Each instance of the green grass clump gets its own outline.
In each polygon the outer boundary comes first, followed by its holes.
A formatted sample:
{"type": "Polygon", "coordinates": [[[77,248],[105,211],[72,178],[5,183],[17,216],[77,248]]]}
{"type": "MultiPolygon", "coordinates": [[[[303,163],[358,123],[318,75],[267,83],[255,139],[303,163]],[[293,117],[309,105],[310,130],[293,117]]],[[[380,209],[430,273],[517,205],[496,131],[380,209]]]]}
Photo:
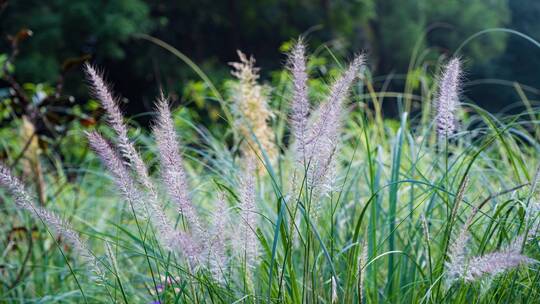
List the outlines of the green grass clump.
{"type": "MultiPolygon", "coordinates": [[[[455,133],[438,134],[433,106],[440,84],[427,74],[422,77],[412,71],[407,77],[406,92],[377,91],[368,69],[364,66],[353,75],[360,78],[351,82],[351,94],[341,109],[345,115],[338,130],[339,139],[330,153],[332,174],[323,192],[315,186],[310,165],[322,165],[309,159],[298,162],[298,148],[289,129],[293,85],[287,76],[282,76],[266,99],[271,106],[264,146],[258,139],[261,127],[246,135],[251,123],[237,111],[231,111],[229,101],[219,97],[228,123],[237,127],[239,121],[244,123],[242,129],[230,128],[216,136],[199,126],[191,126],[190,134],[198,134],[198,142],[176,135],[189,143],[182,147],[189,199],[201,224],[200,234],[190,218],[174,211],[174,202],[165,195],[168,184],[160,181],[165,170],[157,165],[161,155],[151,137],[139,128],[129,130],[152,176],[160,206],[136,207],[149,196],[137,197],[141,201],[127,202],[94,157],[82,164],[68,180],[50,161],[46,164],[47,205],[41,206],[53,211],[76,228],[103,273],[96,277],[78,257],[74,249],[54,230],[20,210],[7,195],[3,195],[1,231],[4,236],[0,250],[0,302],[74,303],[261,303],[471,303],[539,302],[540,296],[538,231],[539,127],[540,108],[533,102],[525,99],[526,111],[516,115],[497,116],[478,107],[461,93],[460,104],[452,114],[459,123],[455,133]],[[191,236],[193,243],[212,244],[222,240],[223,260],[215,266],[216,258],[192,260],[179,248],[164,241],[152,208],[162,208],[179,234],[191,236]],[[457,278],[448,276],[456,256],[456,245],[462,259],[476,263],[459,269],[457,278]],[[399,111],[399,120],[388,119],[382,116],[382,102],[394,103],[399,111]],[[497,253],[507,258],[519,255],[522,262],[511,265],[497,253]],[[270,142],[277,147],[270,159],[264,148],[270,142]],[[465,273],[480,267],[477,273],[466,278],[465,273]],[[254,236],[254,245],[243,242],[254,236]],[[519,248],[508,248],[519,239],[519,248]]],[[[306,127],[329,124],[323,103],[312,102],[314,116],[306,118],[306,127]]],[[[336,95],[331,86],[314,86],[316,76],[305,93],[311,99],[336,95]]],[[[133,163],[127,167],[137,183],[140,175],[133,163]]],[[[321,71],[308,60],[307,72],[313,75],[321,71]]],[[[173,114],[173,122],[184,127],[190,123],[173,114]]],[[[112,141],[119,145],[118,152],[124,152],[126,141],[112,141]]],[[[101,132],[114,139],[119,137],[104,127],[101,132]]],[[[79,132],[72,135],[74,140],[82,140],[84,135],[79,132]]],[[[137,190],[145,190],[145,180],[137,184],[137,190]]],[[[122,153],[123,161],[131,161],[129,153],[122,153]]],[[[211,249],[200,256],[216,253],[211,249]]]]}

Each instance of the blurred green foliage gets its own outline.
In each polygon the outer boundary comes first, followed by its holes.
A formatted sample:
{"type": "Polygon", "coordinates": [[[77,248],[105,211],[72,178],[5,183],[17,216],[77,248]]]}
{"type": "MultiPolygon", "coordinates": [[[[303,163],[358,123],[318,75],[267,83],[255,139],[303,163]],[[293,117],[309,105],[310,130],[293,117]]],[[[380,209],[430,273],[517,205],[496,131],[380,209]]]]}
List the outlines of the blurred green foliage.
{"type": "Polygon", "coordinates": [[[33,37],[22,46],[16,61],[17,71],[17,76],[25,81],[42,82],[54,80],[60,72],[62,64],[67,58],[80,56],[86,52],[102,58],[121,59],[125,58],[125,44],[132,34],[143,31],[148,31],[152,22],[150,18],[148,5],[144,2],[139,0],[122,1],[62,0],[39,1],[35,0],[9,1],[0,22],[3,34],[14,34],[22,28],[29,28],[33,33],[33,37]]]}
{"type": "MultiPolygon", "coordinates": [[[[415,47],[417,48],[416,52],[430,48],[431,55],[437,55],[443,53],[452,54],[464,40],[475,33],[484,29],[503,26],[508,23],[510,14],[506,0],[463,0],[451,1],[429,0],[412,1],[404,0],[385,0],[376,2],[377,13],[373,21],[374,36],[371,41],[377,45],[376,55],[383,71],[388,71],[396,68],[402,71],[406,69],[415,47]]],[[[485,36],[471,44],[466,50],[464,56],[475,62],[484,62],[498,55],[504,50],[506,43],[505,37],[497,36],[485,36]]]]}
{"type": "MultiPolygon", "coordinates": [[[[64,92],[75,97],[78,102],[85,102],[88,98],[80,68],[63,75],[65,61],[90,54],[93,62],[106,69],[107,78],[115,85],[115,89],[130,102],[123,107],[132,115],[151,111],[154,98],[162,87],[177,104],[187,105],[202,121],[213,122],[219,115],[205,87],[192,70],[162,48],[137,38],[137,33],[145,33],[166,41],[197,63],[214,82],[221,83],[230,76],[227,63],[236,60],[236,49],[255,55],[264,81],[270,79],[272,71],[278,70],[285,59],[284,53],[290,41],[301,35],[305,36],[315,56],[345,58],[364,49],[368,54],[370,67],[375,75],[406,74],[412,57],[417,63],[436,62],[442,55],[451,56],[466,38],[482,30],[497,27],[515,28],[535,38],[540,31],[535,13],[539,12],[539,3],[533,0],[462,0],[450,1],[428,0],[333,0],[310,1],[266,0],[258,1],[242,0],[220,1],[207,0],[165,1],[134,0],[128,1],[61,0],[41,1],[31,0],[19,1],[8,0],[1,10],[0,26],[4,38],[26,28],[33,32],[33,36],[21,43],[12,66],[16,67],[14,75],[20,83],[54,83],[61,77],[64,92]]],[[[474,77],[503,77],[534,86],[538,79],[535,72],[540,66],[533,53],[537,50],[508,34],[492,33],[477,38],[466,45],[461,54],[472,67],[468,68],[474,77]],[[514,65],[524,60],[522,54],[527,55],[528,64],[514,65]]],[[[10,54],[11,47],[9,38],[0,41],[0,60],[10,54]]],[[[502,104],[507,101],[500,98],[490,96],[489,104],[502,104]]],[[[490,93],[479,93],[472,97],[476,100],[484,99],[490,93]]],[[[395,89],[405,86],[404,82],[395,81],[390,84],[395,89]]],[[[149,119],[147,114],[138,117],[144,123],[149,119]]]]}

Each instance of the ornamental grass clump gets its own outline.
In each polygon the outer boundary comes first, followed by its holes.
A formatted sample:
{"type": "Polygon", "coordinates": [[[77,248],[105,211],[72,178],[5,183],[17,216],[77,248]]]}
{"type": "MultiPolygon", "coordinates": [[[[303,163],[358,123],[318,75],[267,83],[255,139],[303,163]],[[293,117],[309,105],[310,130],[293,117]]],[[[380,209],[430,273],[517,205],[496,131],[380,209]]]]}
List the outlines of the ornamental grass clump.
{"type": "MultiPolygon", "coordinates": [[[[199,243],[199,239],[193,239],[189,232],[177,231],[163,209],[155,187],[148,173],[148,170],[141,157],[133,144],[128,137],[128,132],[124,122],[123,117],[114,98],[107,85],[97,71],[91,65],[87,64],[86,71],[93,89],[95,96],[101,101],[102,105],[106,111],[109,122],[112,128],[116,133],[117,147],[120,151],[132,170],[137,183],[131,196],[136,195],[135,192],[141,192],[153,225],[163,244],[169,250],[187,256],[192,262],[198,263],[200,259],[201,247],[199,243]]],[[[96,152],[102,151],[106,151],[107,147],[103,146],[104,141],[95,141],[93,145],[96,152]]],[[[107,158],[107,155],[99,155],[102,160],[107,158]]],[[[89,138],[90,141],[98,137],[94,136],[89,138]]]]}
{"type": "MultiPolygon", "coordinates": [[[[530,234],[526,239],[524,235],[519,235],[508,244],[500,250],[478,256],[471,256],[470,241],[471,236],[469,231],[475,216],[480,211],[475,206],[472,213],[467,219],[457,237],[450,246],[448,252],[448,259],[445,263],[445,277],[448,286],[459,279],[469,282],[475,281],[487,277],[494,277],[499,274],[521,266],[531,264],[537,261],[524,255],[522,251],[527,242],[534,238],[530,234]]],[[[464,197],[466,189],[470,181],[469,176],[465,176],[456,195],[455,204],[451,214],[454,216],[464,197]]],[[[534,193],[534,180],[533,182],[532,190],[534,193]]]]}
{"type": "MultiPolygon", "coordinates": [[[[241,53],[239,63],[232,63],[234,79],[223,83],[231,98],[230,104],[214,93],[226,114],[220,126],[207,128],[194,123],[187,111],[179,118],[163,94],[157,98],[151,132],[129,129],[117,101],[101,74],[91,64],[85,67],[94,97],[100,101],[110,130],[100,127],[82,129],[93,152],[82,170],[65,169],[55,158],[41,164],[43,191],[36,196],[48,204],[35,204],[22,183],[4,166],[0,167],[0,185],[14,201],[13,208],[0,192],[2,218],[0,247],[0,302],[175,303],[443,303],[538,302],[540,287],[538,237],[538,188],[540,172],[537,156],[540,150],[534,126],[538,111],[534,104],[530,113],[500,117],[470,103],[460,103],[461,60],[451,58],[438,78],[428,73],[438,68],[426,63],[410,67],[414,73],[407,76],[406,93],[392,90],[403,85],[401,76],[385,80],[373,75],[361,54],[348,65],[328,67],[326,63],[339,57],[339,53],[326,54],[325,47],[308,57],[303,39],[290,46],[286,72],[275,75],[271,93],[261,82],[253,59],[241,53]],[[98,275],[98,283],[79,280],[88,267],[70,267],[76,256],[98,275]],[[27,212],[50,228],[54,241],[33,222],[20,218],[18,210],[27,212]],[[400,120],[382,114],[383,103],[399,110],[400,120]],[[109,191],[100,169],[102,165],[110,176],[114,196],[109,191]],[[459,113],[468,113],[459,117],[463,132],[456,131],[459,113]],[[444,143],[448,153],[440,153],[440,142],[444,143]],[[420,83],[408,89],[411,78],[420,83]],[[182,120],[182,133],[176,126],[182,120]],[[102,164],[93,161],[95,153],[102,164]]],[[[6,152],[12,170],[25,166],[17,160],[26,157],[22,146],[6,152]]],[[[80,140],[74,130],[70,139],[80,140]]]]}
{"type": "Polygon", "coordinates": [[[96,132],[91,132],[87,134],[91,146],[113,176],[118,188],[133,210],[135,216],[148,213],[148,218],[163,245],[168,251],[187,258],[192,270],[207,268],[216,280],[223,281],[230,259],[226,256],[229,249],[249,267],[254,267],[257,261],[257,237],[255,232],[257,228],[254,177],[255,171],[253,155],[245,156],[246,167],[240,180],[239,199],[239,221],[237,226],[231,229],[229,213],[226,203],[225,195],[221,193],[216,197],[217,203],[216,212],[211,218],[207,226],[203,225],[189,195],[189,186],[180,151],[180,143],[177,137],[167,100],[162,94],[157,103],[157,119],[153,127],[153,133],[156,141],[159,157],[161,180],[169,200],[177,206],[176,210],[183,220],[178,227],[170,220],[164,208],[163,201],[140,155],[128,137],[128,132],[115,99],[100,75],[90,64],[86,68],[93,90],[107,112],[109,122],[117,137],[117,147],[122,153],[118,153],[113,145],[96,132]]]}
{"type": "Polygon", "coordinates": [[[305,176],[308,188],[318,195],[323,195],[332,189],[335,176],[334,173],[336,166],[334,162],[336,153],[341,140],[343,121],[346,115],[346,101],[354,80],[358,77],[359,69],[364,63],[364,56],[360,55],[355,58],[340,78],[336,80],[330,89],[330,93],[326,100],[322,103],[309,115],[310,106],[307,86],[308,76],[306,70],[305,47],[302,40],[298,40],[289,56],[289,67],[293,80],[293,95],[290,118],[292,135],[294,142],[294,155],[297,165],[295,175],[305,176]]]}

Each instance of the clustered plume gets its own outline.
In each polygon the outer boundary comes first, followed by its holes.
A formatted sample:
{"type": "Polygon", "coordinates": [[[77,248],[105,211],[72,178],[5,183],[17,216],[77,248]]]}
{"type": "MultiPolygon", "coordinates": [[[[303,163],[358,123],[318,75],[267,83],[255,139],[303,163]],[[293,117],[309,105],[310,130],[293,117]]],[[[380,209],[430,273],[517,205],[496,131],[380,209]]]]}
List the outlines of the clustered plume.
{"type": "Polygon", "coordinates": [[[461,61],[457,58],[452,58],[444,68],[440,79],[438,96],[435,103],[436,111],[435,119],[439,138],[443,139],[453,134],[457,128],[456,110],[457,110],[459,103],[459,90],[461,74],[461,61]]]}
{"type": "MultiPolygon", "coordinates": [[[[162,243],[168,250],[187,257],[192,267],[208,267],[218,280],[222,280],[228,261],[226,257],[226,238],[223,232],[227,219],[227,210],[224,196],[219,194],[217,210],[209,227],[203,227],[189,196],[187,176],[183,166],[183,160],[179,151],[180,144],[174,129],[174,125],[167,101],[162,95],[157,104],[157,121],[153,127],[153,131],[159,151],[161,177],[168,196],[176,205],[178,211],[185,221],[184,230],[177,230],[168,218],[160,201],[160,196],[139,153],[128,137],[127,128],[123,121],[123,117],[110,91],[98,72],[90,65],[86,65],[87,73],[97,98],[101,101],[109,119],[111,125],[117,136],[116,141],[117,147],[121,152],[121,156],[116,152],[115,148],[96,132],[89,133],[88,138],[91,145],[107,168],[113,175],[117,185],[127,202],[139,213],[146,211],[162,243]]],[[[255,218],[251,217],[246,223],[255,227],[255,218]]],[[[238,226],[239,233],[244,233],[243,223],[238,226]]],[[[251,211],[255,208],[254,198],[249,206],[251,211]]],[[[254,184],[250,184],[251,189],[245,191],[255,191],[254,184]]]]}
{"type": "Polygon", "coordinates": [[[98,281],[103,280],[103,273],[98,260],[89,249],[86,243],[72,227],[69,223],[65,221],[53,212],[32,203],[32,198],[27,192],[21,181],[11,174],[10,170],[0,163],[0,186],[4,188],[14,197],[16,206],[20,209],[30,213],[36,220],[41,221],[51,229],[70,247],[97,276],[98,281]]]}
{"type": "MultiPolygon", "coordinates": [[[[238,82],[232,84],[232,92],[234,111],[237,117],[236,126],[243,137],[244,142],[242,146],[242,152],[245,158],[251,158],[257,160],[264,160],[263,150],[270,162],[275,162],[278,152],[275,144],[272,131],[268,124],[269,121],[273,116],[268,106],[268,98],[267,89],[257,83],[259,77],[258,72],[258,68],[254,68],[255,60],[252,56],[248,58],[244,53],[238,51],[240,62],[234,62],[229,64],[233,67],[232,75],[238,79],[238,82]]],[[[261,172],[265,167],[263,161],[258,161],[257,169],[261,172]]]]}
{"type": "MultiPolygon", "coordinates": [[[[115,100],[108,87],[99,74],[91,65],[87,64],[86,70],[96,97],[100,100],[107,114],[108,119],[111,126],[116,133],[116,138],[118,147],[126,161],[136,174],[137,188],[132,190],[134,194],[140,192],[144,194],[147,209],[158,234],[163,243],[169,250],[178,252],[180,250],[192,260],[197,260],[199,253],[199,246],[190,237],[187,233],[181,233],[175,230],[173,224],[167,217],[162,207],[159,203],[158,195],[149,175],[146,166],[141,157],[128,137],[128,132],[121,113],[115,100]]],[[[106,165],[105,159],[110,155],[103,155],[98,153],[106,150],[105,146],[97,149],[101,142],[93,142],[98,136],[91,136],[89,139],[91,145],[95,150],[106,165]]],[[[126,180],[123,184],[129,184],[126,180]]]]}
{"type": "Polygon", "coordinates": [[[306,179],[308,186],[318,194],[323,194],[331,189],[334,177],[334,155],[339,144],[345,110],[345,102],[352,84],[357,77],[359,68],[364,64],[364,56],[360,55],[355,58],[344,73],[332,86],[328,98],[308,117],[309,106],[307,82],[308,77],[306,72],[305,47],[302,40],[299,40],[289,56],[290,68],[293,78],[294,94],[291,107],[292,111],[291,116],[292,132],[296,148],[297,170],[307,173],[306,179]]]}
{"type": "Polygon", "coordinates": [[[335,276],[332,276],[331,279],[331,292],[332,290],[331,303],[333,304],[338,303],[339,297],[338,299],[337,286],[337,281],[335,276]]]}
{"type": "MultiPolygon", "coordinates": [[[[477,280],[485,276],[494,276],[498,274],[522,265],[530,264],[536,261],[522,254],[522,248],[528,239],[523,234],[517,237],[501,250],[490,253],[480,256],[470,256],[468,243],[470,238],[469,229],[475,216],[479,209],[473,207],[473,212],[468,218],[457,237],[449,248],[448,255],[448,260],[445,264],[446,268],[446,276],[447,282],[451,284],[453,282],[460,279],[469,282],[477,280]]],[[[469,179],[467,175],[456,196],[456,201],[452,213],[454,215],[458,205],[463,198],[469,179]]]]}
{"type": "MultiPolygon", "coordinates": [[[[116,134],[114,143],[110,142],[97,132],[88,132],[87,137],[92,148],[112,175],[117,187],[137,218],[150,220],[162,244],[170,251],[186,257],[192,267],[207,267],[218,280],[222,280],[229,261],[227,254],[228,241],[232,241],[231,246],[239,250],[233,253],[246,261],[248,266],[254,267],[257,259],[257,237],[255,232],[257,224],[257,213],[255,200],[254,167],[254,159],[246,157],[247,166],[241,179],[240,202],[240,221],[235,227],[236,231],[229,234],[223,232],[228,228],[229,216],[224,195],[220,193],[217,199],[217,207],[209,227],[203,227],[188,194],[188,182],[179,150],[180,145],[176,135],[167,100],[162,95],[157,104],[158,119],[153,129],[159,151],[161,175],[168,196],[177,206],[177,210],[185,219],[184,230],[177,230],[168,217],[160,201],[160,196],[150,176],[141,156],[128,136],[128,130],[117,102],[107,85],[95,68],[88,64],[85,67],[94,94],[100,101],[106,112],[109,123],[116,134]],[[231,239],[237,235],[236,241],[231,239]]],[[[6,167],[0,165],[0,186],[4,187],[15,199],[17,208],[27,211],[50,227],[88,263],[100,278],[104,278],[98,261],[72,227],[54,213],[34,204],[19,180],[12,175],[6,167]]],[[[249,76],[249,71],[243,70],[245,80],[251,78],[255,86],[256,74],[249,76]]],[[[244,64],[248,64],[246,57],[241,57],[244,64]]],[[[249,61],[250,67],[253,71],[253,61],[249,61]]],[[[261,96],[259,92],[253,96],[261,96]]]]}
{"type": "Polygon", "coordinates": [[[449,260],[446,264],[446,276],[449,283],[459,279],[469,282],[477,280],[485,276],[494,276],[501,273],[515,268],[519,266],[533,263],[537,261],[530,258],[521,253],[524,242],[524,238],[520,236],[515,239],[508,245],[504,248],[500,250],[480,256],[469,257],[468,252],[468,243],[470,236],[468,232],[472,217],[467,222],[455,241],[449,250],[449,260]]]}

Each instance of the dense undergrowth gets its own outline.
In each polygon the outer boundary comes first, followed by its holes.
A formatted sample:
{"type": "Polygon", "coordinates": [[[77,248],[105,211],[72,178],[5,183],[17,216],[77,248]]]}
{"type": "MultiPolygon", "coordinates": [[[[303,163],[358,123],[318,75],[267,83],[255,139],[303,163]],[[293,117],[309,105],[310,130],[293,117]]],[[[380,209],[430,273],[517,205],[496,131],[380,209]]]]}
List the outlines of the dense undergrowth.
{"type": "MultiPolygon", "coordinates": [[[[467,81],[449,76],[451,65],[442,64],[434,74],[442,77],[418,77],[416,72],[408,75],[404,92],[374,91],[373,80],[361,55],[322,89],[313,89],[317,67],[307,63],[307,75],[303,71],[302,48],[298,46],[291,52],[289,68],[273,88],[260,86],[253,60],[241,55],[241,62],[233,65],[234,77],[223,94],[214,95],[223,106],[223,119],[232,126],[218,136],[200,126],[191,125],[188,117],[174,112],[170,121],[166,99],[159,98],[153,135],[139,128],[125,129],[117,107],[92,66],[87,68],[95,92],[109,115],[110,128],[101,126],[87,134],[81,128],[69,135],[64,145],[87,146],[87,137],[104,162],[103,167],[94,155],[86,153],[78,167],[64,170],[60,159],[36,160],[45,166],[42,179],[27,180],[28,192],[37,197],[29,205],[4,169],[1,184],[9,189],[2,194],[2,247],[0,251],[0,301],[26,303],[113,303],[256,303],[260,302],[307,303],[444,303],[480,303],[537,302],[540,298],[539,244],[537,235],[540,198],[538,194],[540,135],[538,105],[524,97],[525,112],[515,115],[494,115],[476,106],[456,87],[467,81]],[[382,112],[382,103],[394,103],[399,111],[398,119],[386,119],[382,112]],[[447,123],[441,122],[441,109],[446,107],[447,123]],[[38,199],[39,185],[45,186],[42,200],[38,199]]],[[[25,143],[15,146],[6,140],[2,144],[7,154],[6,165],[36,173],[31,154],[18,155],[25,143]]],[[[8,140],[19,122],[4,134],[8,140]]]]}

